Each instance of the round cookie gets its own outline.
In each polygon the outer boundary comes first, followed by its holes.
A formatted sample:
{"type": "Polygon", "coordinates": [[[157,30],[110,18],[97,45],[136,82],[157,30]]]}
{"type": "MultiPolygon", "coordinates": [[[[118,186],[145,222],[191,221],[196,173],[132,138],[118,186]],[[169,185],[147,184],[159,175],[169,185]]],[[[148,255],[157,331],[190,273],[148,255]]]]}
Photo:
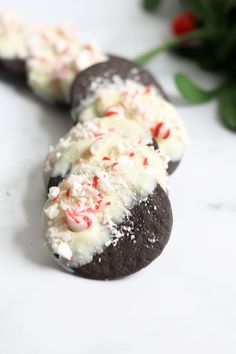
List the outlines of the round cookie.
{"type": "Polygon", "coordinates": [[[58,187],[51,187],[49,191],[49,198],[44,209],[44,215],[46,231],[46,241],[53,255],[61,266],[77,275],[98,279],[114,279],[134,273],[152,262],[163,250],[169,238],[172,226],[172,214],[170,204],[166,192],[167,184],[165,166],[161,157],[153,148],[140,143],[127,145],[123,151],[118,153],[109,160],[87,162],[79,164],[70,176],[62,181],[58,187]]]}
{"type": "Polygon", "coordinates": [[[167,100],[160,87],[148,72],[142,70],[140,75],[133,75],[132,62],[119,58],[112,58],[108,62],[94,65],[77,76],[72,92],[72,116],[74,120],[83,122],[93,119],[94,116],[102,117],[108,115],[116,114],[119,110],[123,109],[128,118],[137,122],[151,133],[155,142],[159,147],[161,151],[169,156],[169,162],[168,173],[170,174],[174,172],[181,160],[185,150],[187,139],[185,129],[181,120],[176,110],[167,100]],[[121,63],[121,71],[118,63],[121,63]]]}
{"type": "Polygon", "coordinates": [[[159,84],[153,76],[149,72],[139,65],[127,59],[112,55],[109,55],[109,59],[105,62],[96,64],[90,67],[79,74],[76,78],[73,84],[71,94],[71,98],[72,116],[75,120],[78,118],[73,116],[73,111],[78,109],[84,100],[88,99],[101,84],[106,83],[112,83],[114,77],[118,77],[124,80],[128,80],[128,79],[141,84],[145,86],[148,85],[154,86],[161,96],[162,96],[167,100],[167,96],[159,84]]]}

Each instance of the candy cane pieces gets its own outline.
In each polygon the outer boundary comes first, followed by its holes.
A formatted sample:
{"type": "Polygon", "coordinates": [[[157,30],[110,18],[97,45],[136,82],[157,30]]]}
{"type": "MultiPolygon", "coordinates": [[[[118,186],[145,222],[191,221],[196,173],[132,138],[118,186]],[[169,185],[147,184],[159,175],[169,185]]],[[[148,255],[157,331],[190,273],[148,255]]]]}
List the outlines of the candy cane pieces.
{"type": "Polygon", "coordinates": [[[111,107],[106,111],[105,116],[109,117],[116,116],[123,113],[124,111],[124,109],[122,105],[120,104],[116,104],[118,105],[115,105],[111,107]]]}
{"type": "Polygon", "coordinates": [[[92,218],[93,212],[91,209],[81,210],[79,206],[74,206],[65,210],[65,215],[67,224],[70,230],[73,231],[77,232],[78,231],[82,231],[90,228],[92,224],[92,218]]]}
{"type": "Polygon", "coordinates": [[[163,122],[159,122],[152,128],[150,130],[153,138],[157,139],[158,138],[163,140],[167,139],[170,135],[171,131],[167,124],[163,122]]]}

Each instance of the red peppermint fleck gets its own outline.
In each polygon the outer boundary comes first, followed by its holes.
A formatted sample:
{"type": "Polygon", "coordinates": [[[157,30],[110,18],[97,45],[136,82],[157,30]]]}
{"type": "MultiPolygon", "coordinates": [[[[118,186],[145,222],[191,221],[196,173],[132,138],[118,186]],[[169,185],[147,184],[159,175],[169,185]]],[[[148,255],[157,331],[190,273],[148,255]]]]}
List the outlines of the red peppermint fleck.
{"type": "Polygon", "coordinates": [[[178,15],[173,19],[172,24],[172,30],[175,35],[182,35],[191,32],[196,29],[197,23],[196,18],[194,14],[191,12],[189,10],[178,15]]]}
{"type": "Polygon", "coordinates": [[[143,165],[146,166],[150,165],[149,164],[148,159],[146,156],[143,161],[143,165]]]}
{"type": "Polygon", "coordinates": [[[108,111],[107,113],[106,111],[106,116],[111,117],[109,116],[113,116],[118,114],[118,112],[114,111],[108,111]]]}
{"type": "Polygon", "coordinates": [[[87,224],[87,228],[89,228],[91,226],[92,222],[92,221],[88,216],[84,215],[83,218],[83,219],[86,223],[87,224]]]}
{"type": "Polygon", "coordinates": [[[110,206],[111,205],[111,201],[110,203],[109,201],[105,203],[106,206],[110,206]]]}
{"type": "Polygon", "coordinates": [[[98,185],[99,178],[96,174],[93,178],[92,185],[95,189],[98,185]]]}
{"type": "Polygon", "coordinates": [[[91,208],[87,208],[85,211],[89,213],[94,213],[94,210],[91,208]]]}
{"type": "Polygon", "coordinates": [[[95,206],[96,211],[100,206],[100,204],[101,204],[103,199],[103,195],[100,193],[97,195],[99,199],[98,200],[95,206]]]}
{"type": "Polygon", "coordinates": [[[164,133],[163,139],[167,139],[170,135],[170,129],[168,129],[165,134],[164,133]]]}
{"type": "Polygon", "coordinates": [[[71,189],[68,189],[66,193],[66,196],[69,197],[70,197],[71,191],[71,189]]]}
{"type": "Polygon", "coordinates": [[[130,152],[129,155],[129,157],[134,157],[135,153],[134,152],[130,152]]]}
{"type": "Polygon", "coordinates": [[[111,165],[113,168],[118,165],[118,162],[115,162],[111,165]]]}
{"type": "Polygon", "coordinates": [[[157,138],[157,135],[158,137],[160,131],[164,124],[163,122],[159,122],[161,123],[157,123],[157,125],[153,128],[151,128],[151,133],[153,138],[157,138]]]}
{"type": "Polygon", "coordinates": [[[104,161],[108,160],[106,161],[110,160],[110,158],[106,156],[104,156],[103,159],[104,161]]]}
{"type": "Polygon", "coordinates": [[[149,94],[150,93],[152,89],[151,86],[147,86],[145,92],[147,94],[149,94]]]}

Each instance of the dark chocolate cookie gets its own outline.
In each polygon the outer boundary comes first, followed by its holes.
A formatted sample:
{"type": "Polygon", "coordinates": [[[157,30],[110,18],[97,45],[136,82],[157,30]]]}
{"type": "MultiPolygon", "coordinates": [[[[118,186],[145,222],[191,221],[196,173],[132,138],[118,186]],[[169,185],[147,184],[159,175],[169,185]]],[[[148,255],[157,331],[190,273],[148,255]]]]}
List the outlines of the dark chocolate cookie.
{"type": "MultiPolygon", "coordinates": [[[[99,279],[114,279],[129,275],[138,271],[150,264],[156,258],[161,254],[169,239],[172,227],[173,221],[171,206],[168,197],[162,188],[158,185],[152,194],[144,201],[134,206],[129,215],[117,228],[125,234],[115,245],[111,244],[100,254],[95,255],[90,263],[74,269],[74,274],[88,278],[99,279]]],[[[57,260],[61,265],[61,260],[54,254],[57,260]]]]}
{"type": "Polygon", "coordinates": [[[91,86],[93,82],[97,79],[101,79],[107,82],[113,82],[114,76],[118,76],[122,79],[126,80],[129,79],[146,86],[150,85],[155,87],[162,97],[166,98],[167,100],[167,96],[160,85],[152,75],[146,70],[141,66],[129,60],[116,56],[110,55],[108,60],[105,62],[99,63],[92,66],[78,74],[76,78],[72,87],[71,96],[71,104],[72,110],[78,108],[82,102],[84,100],[94,93],[94,89],[91,86]]]}
{"type": "Polygon", "coordinates": [[[169,175],[170,175],[176,170],[179,165],[181,161],[181,160],[179,161],[171,161],[168,163],[168,167],[167,171],[169,175]]]}
{"type": "Polygon", "coordinates": [[[22,76],[23,78],[26,74],[25,61],[21,59],[1,59],[1,62],[0,60],[2,67],[3,67],[12,74],[18,76],[22,76]]]}
{"type": "MultiPolygon", "coordinates": [[[[114,77],[118,77],[125,80],[130,79],[145,86],[154,86],[158,92],[165,100],[169,100],[162,88],[152,75],[142,67],[126,59],[114,56],[110,56],[108,61],[96,64],[92,66],[80,73],[78,75],[73,85],[71,97],[72,113],[72,118],[76,123],[79,119],[79,113],[80,109],[83,105],[85,100],[94,95],[101,85],[112,83],[114,82],[114,77]]],[[[180,161],[172,161],[171,159],[167,172],[171,175],[178,166],[180,161]]],[[[158,149],[157,141],[153,139],[155,149],[158,149]]]]}

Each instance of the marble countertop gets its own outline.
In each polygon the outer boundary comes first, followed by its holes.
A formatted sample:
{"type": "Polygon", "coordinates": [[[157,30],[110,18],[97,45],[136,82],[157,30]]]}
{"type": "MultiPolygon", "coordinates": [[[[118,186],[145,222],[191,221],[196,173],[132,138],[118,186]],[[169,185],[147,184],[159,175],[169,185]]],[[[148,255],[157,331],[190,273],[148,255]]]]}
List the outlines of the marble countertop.
{"type": "MultiPolygon", "coordinates": [[[[171,178],[171,199],[174,216],[174,226],[171,239],[162,256],[141,272],[122,280],[110,282],[93,281],[75,277],[60,270],[51,258],[44,244],[41,220],[41,211],[45,198],[42,174],[43,161],[50,145],[56,142],[72,125],[67,113],[39,101],[24,90],[0,80],[1,117],[0,122],[1,165],[0,184],[1,203],[0,208],[0,354],[65,354],[111,354],[177,354],[235,354],[236,350],[236,259],[235,255],[236,243],[236,135],[224,128],[219,121],[215,102],[194,106],[185,103],[179,96],[172,79],[173,72],[184,70],[206,87],[212,87],[216,81],[214,77],[197,69],[193,64],[166,54],[152,62],[149,68],[159,79],[176,104],[189,132],[190,143],[183,161],[177,172],[171,178]]],[[[176,12],[173,0],[167,3],[158,17],[143,13],[137,0],[41,1],[34,5],[28,0],[9,0],[5,5],[34,21],[75,23],[82,36],[94,38],[107,51],[131,57],[159,43],[167,36],[168,18],[176,12]]]]}

